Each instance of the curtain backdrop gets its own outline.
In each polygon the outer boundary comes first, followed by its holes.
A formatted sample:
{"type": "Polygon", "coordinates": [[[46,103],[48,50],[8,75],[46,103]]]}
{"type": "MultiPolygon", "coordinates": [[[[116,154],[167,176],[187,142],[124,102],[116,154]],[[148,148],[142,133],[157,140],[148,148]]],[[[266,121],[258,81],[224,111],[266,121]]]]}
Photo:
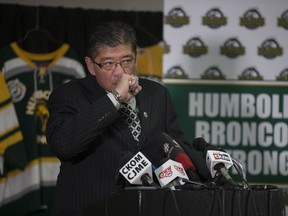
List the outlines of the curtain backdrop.
{"type": "Polygon", "coordinates": [[[163,12],[145,12],[100,10],[90,9],[72,8],[35,6],[25,6],[13,4],[0,4],[0,48],[14,41],[18,41],[23,39],[28,31],[37,27],[47,30],[56,40],[70,44],[75,49],[79,56],[81,63],[84,64],[85,47],[87,34],[93,25],[97,24],[103,21],[116,20],[121,20],[130,24],[135,28],[138,39],[138,45],[141,47],[145,47],[154,45],[162,41],[163,17],[163,12]]]}

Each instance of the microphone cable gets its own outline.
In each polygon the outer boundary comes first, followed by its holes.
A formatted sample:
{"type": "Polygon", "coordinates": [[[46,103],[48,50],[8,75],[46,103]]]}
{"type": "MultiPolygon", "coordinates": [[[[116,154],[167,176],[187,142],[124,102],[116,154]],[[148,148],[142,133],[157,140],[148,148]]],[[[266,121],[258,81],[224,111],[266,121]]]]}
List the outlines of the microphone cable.
{"type": "Polygon", "coordinates": [[[112,195],[116,193],[117,192],[113,192],[108,196],[107,197],[105,200],[105,216],[109,216],[109,198],[113,196],[112,195]]]}
{"type": "MultiPolygon", "coordinates": [[[[185,179],[181,179],[181,181],[191,184],[195,186],[198,186],[198,190],[199,189],[213,190],[214,192],[213,201],[211,207],[211,209],[209,215],[211,216],[216,212],[214,212],[216,200],[217,197],[219,202],[218,209],[219,215],[224,216],[222,213],[222,208],[223,210],[225,209],[222,205],[221,195],[220,194],[219,190],[220,188],[215,185],[206,183],[202,183],[189,180],[185,179]],[[200,185],[200,189],[199,187],[200,185]]],[[[182,184],[182,189],[186,189],[184,184],[183,186],[182,184]]],[[[181,189],[180,187],[179,189],[181,189]]],[[[194,187],[193,189],[195,189],[194,187]]]]}
{"type": "MultiPolygon", "coordinates": [[[[182,178],[181,179],[180,181],[182,182],[191,184],[191,185],[196,186],[191,188],[193,189],[211,189],[211,186],[208,185],[204,183],[194,181],[182,178]],[[199,188],[194,188],[197,187],[199,188]]],[[[185,185],[187,184],[182,184],[184,185],[181,185],[175,188],[180,189],[189,189],[189,184],[186,188],[185,185]]]]}
{"type": "MultiPolygon", "coordinates": [[[[220,191],[219,189],[221,188],[218,188],[214,187],[216,188],[211,188],[214,192],[214,197],[213,206],[216,204],[214,203],[216,199],[216,195],[217,195],[219,202],[218,206],[219,210],[218,209],[219,215],[222,215],[222,211],[225,211],[225,208],[223,208],[222,200],[221,199],[220,191]]],[[[213,211],[211,211],[210,214],[211,216],[213,215],[213,211]]],[[[224,194],[223,192],[222,190],[222,194],[224,194]]],[[[211,210],[213,209],[212,207],[211,210]]]]}
{"type": "Polygon", "coordinates": [[[249,189],[248,192],[246,199],[246,209],[245,214],[247,215],[249,213],[248,210],[248,200],[251,194],[252,198],[252,199],[255,215],[258,216],[256,215],[261,216],[263,215],[259,212],[261,211],[258,211],[256,201],[254,195],[254,191],[251,189],[249,189]]]}
{"type": "MultiPolygon", "coordinates": [[[[282,207],[282,210],[283,216],[286,216],[286,211],[284,202],[282,197],[281,192],[280,192],[278,187],[271,185],[259,185],[261,186],[256,186],[254,190],[253,187],[248,189],[249,194],[247,195],[246,202],[247,203],[248,203],[249,195],[253,196],[252,197],[253,205],[255,213],[255,215],[262,216],[263,216],[262,212],[257,208],[257,204],[255,198],[255,191],[260,190],[277,190],[278,194],[278,196],[280,199],[282,207]]],[[[266,191],[268,194],[268,202],[270,202],[270,191],[266,191]]],[[[248,208],[247,209],[246,207],[246,215],[248,212],[248,208]]],[[[246,204],[247,207],[248,207],[249,206],[246,204]]],[[[270,212],[269,210],[268,208],[268,212],[270,212]]],[[[270,208],[270,205],[269,206],[270,208]]]]}
{"type": "MultiPolygon", "coordinates": [[[[178,216],[182,216],[181,215],[178,203],[175,195],[174,190],[168,187],[169,188],[163,188],[163,190],[167,190],[171,192],[173,202],[178,216]]],[[[162,214],[163,212],[164,214],[161,215],[165,215],[165,213],[165,212],[166,211],[162,210],[162,214]]],[[[163,203],[163,207],[165,210],[165,206],[163,203]]]]}

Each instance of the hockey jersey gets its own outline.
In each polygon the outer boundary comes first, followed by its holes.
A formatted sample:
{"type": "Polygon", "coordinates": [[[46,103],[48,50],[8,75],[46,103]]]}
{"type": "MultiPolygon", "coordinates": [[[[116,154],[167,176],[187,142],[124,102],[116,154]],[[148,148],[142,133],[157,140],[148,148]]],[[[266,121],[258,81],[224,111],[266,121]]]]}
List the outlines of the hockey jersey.
{"type": "Polygon", "coordinates": [[[151,77],[162,78],[162,67],[163,49],[163,45],[159,44],[157,44],[152,46],[139,48],[138,50],[137,57],[137,66],[138,74],[141,76],[151,78],[151,77]]]}
{"type": "Polygon", "coordinates": [[[0,215],[25,215],[29,213],[40,211],[51,207],[49,195],[53,195],[53,188],[56,184],[57,175],[58,175],[60,162],[52,153],[48,147],[45,134],[46,130],[46,125],[49,115],[47,107],[47,102],[50,92],[57,86],[76,78],[85,77],[85,72],[82,65],[78,60],[76,53],[69,45],[65,43],[59,48],[53,52],[44,54],[38,54],[30,53],[20,48],[16,42],[0,49],[0,158],[0,215]]]}

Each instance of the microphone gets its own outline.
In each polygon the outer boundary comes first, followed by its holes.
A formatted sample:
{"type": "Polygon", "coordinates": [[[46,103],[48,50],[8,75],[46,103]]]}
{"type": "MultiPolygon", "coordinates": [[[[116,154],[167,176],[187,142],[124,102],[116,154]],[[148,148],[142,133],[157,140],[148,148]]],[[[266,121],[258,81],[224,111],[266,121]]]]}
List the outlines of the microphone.
{"type": "MultiPolygon", "coordinates": [[[[209,144],[201,137],[198,138],[195,138],[192,143],[193,147],[197,150],[202,150],[203,152],[204,157],[205,157],[207,150],[218,150],[223,152],[227,152],[220,147],[210,144],[209,144]]],[[[250,187],[248,184],[248,183],[245,170],[240,162],[240,161],[237,160],[231,157],[233,164],[234,167],[238,173],[242,178],[243,188],[245,189],[249,189],[250,187]]]]}
{"type": "Polygon", "coordinates": [[[161,160],[162,164],[161,166],[157,168],[154,172],[161,187],[175,189],[176,186],[182,185],[185,183],[184,182],[180,180],[184,179],[188,180],[188,176],[187,176],[184,168],[181,163],[177,162],[167,158],[165,158],[161,160]]]}
{"type": "Polygon", "coordinates": [[[235,184],[228,172],[228,170],[232,165],[233,167],[233,162],[229,154],[227,153],[219,147],[209,144],[202,138],[201,137],[193,140],[192,143],[193,147],[197,150],[202,150],[203,154],[206,159],[206,163],[213,179],[217,174],[221,173],[222,175],[227,181],[229,183],[232,185],[236,185],[235,184]]]}
{"type": "Polygon", "coordinates": [[[200,137],[197,137],[199,138],[195,138],[192,142],[192,145],[196,150],[201,151],[203,152],[203,156],[205,157],[208,150],[217,150],[225,152],[221,147],[210,144],[208,144],[204,138],[200,137]]]}
{"type": "Polygon", "coordinates": [[[125,151],[121,153],[121,156],[118,163],[119,164],[116,175],[116,185],[120,185],[124,187],[126,186],[130,186],[130,184],[124,177],[120,172],[121,168],[135,155],[133,154],[132,153],[128,151],[125,151]]]}
{"type": "Polygon", "coordinates": [[[124,178],[132,185],[140,185],[157,187],[158,189],[158,185],[155,184],[151,176],[152,176],[152,165],[150,161],[140,152],[138,152],[135,156],[133,153],[129,152],[125,152],[123,158],[130,160],[122,166],[119,171],[124,178]]]}
{"type": "Polygon", "coordinates": [[[227,181],[232,182],[232,178],[231,177],[228,173],[228,169],[232,166],[233,166],[233,162],[229,154],[222,151],[210,150],[208,150],[206,154],[206,162],[209,169],[212,177],[214,177],[218,174],[216,173],[221,173],[225,178],[227,181]]]}
{"type": "Polygon", "coordinates": [[[165,156],[182,164],[186,172],[186,173],[190,180],[198,182],[200,182],[200,178],[196,172],[196,169],[194,165],[188,156],[184,151],[178,142],[174,140],[174,139],[164,132],[160,135],[160,141],[161,139],[164,143],[163,147],[164,149],[165,156]]]}

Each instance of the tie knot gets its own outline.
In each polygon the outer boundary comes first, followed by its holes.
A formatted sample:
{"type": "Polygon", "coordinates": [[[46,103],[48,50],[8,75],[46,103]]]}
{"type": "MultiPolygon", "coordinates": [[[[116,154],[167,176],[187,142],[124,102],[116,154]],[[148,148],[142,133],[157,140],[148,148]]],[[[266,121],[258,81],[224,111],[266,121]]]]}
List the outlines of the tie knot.
{"type": "Polygon", "coordinates": [[[128,108],[126,107],[131,106],[127,103],[121,103],[120,108],[128,108]]]}
{"type": "Polygon", "coordinates": [[[132,107],[131,105],[126,103],[122,103],[120,106],[120,109],[119,109],[122,114],[125,113],[128,115],[131,115],[129,114],[133,112],[136,113],[136,112],[132,107]]]}

